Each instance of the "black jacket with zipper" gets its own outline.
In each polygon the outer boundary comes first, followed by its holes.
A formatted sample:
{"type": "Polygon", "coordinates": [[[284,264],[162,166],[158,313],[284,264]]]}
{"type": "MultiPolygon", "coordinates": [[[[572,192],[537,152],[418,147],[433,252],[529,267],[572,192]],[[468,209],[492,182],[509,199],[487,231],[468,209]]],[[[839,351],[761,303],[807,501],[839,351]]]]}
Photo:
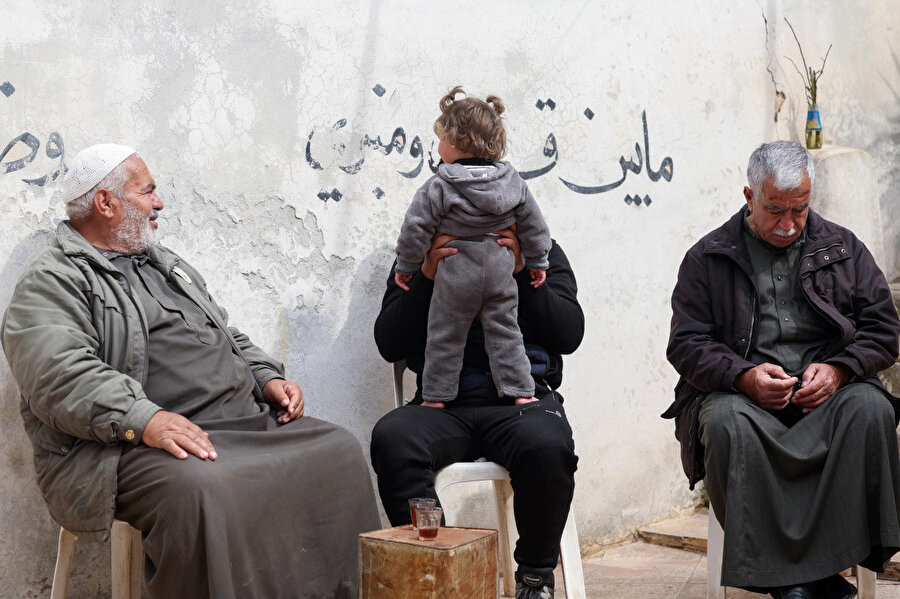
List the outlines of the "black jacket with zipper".
{"type": "MultiPolygon", "coordinates": [[[[667,356],[681,377],[675,388],[675,400],[662,417],[676,419],[676,437],[680,442],[683,467],[691,486],[704,477],[703,452],[699,439],[699,408],[706,394],[716,391],[733,391],[736,376],[757,365],[748,360],[755,346],[760,313],[758,296],[749,255],[743,240],[743,224],[747,210],[746,205],[722,226],[706,235],[688,251],[681,265],[672,299],[673,310],[667,356]]],[[[892,402],[896,413],[900,419],[900,400],[889,395],[876,377],[877,372],[888,367],[897,359],[900,324],[888,284],[867,248],[852,232],[810,211],[806,225],[807,238],[799,264],[799,281],[804,297],[834,328],[840,339],[830,350],[823,362],[848,367],[854,382],[867,382],[877,386],[892,402]]]]}

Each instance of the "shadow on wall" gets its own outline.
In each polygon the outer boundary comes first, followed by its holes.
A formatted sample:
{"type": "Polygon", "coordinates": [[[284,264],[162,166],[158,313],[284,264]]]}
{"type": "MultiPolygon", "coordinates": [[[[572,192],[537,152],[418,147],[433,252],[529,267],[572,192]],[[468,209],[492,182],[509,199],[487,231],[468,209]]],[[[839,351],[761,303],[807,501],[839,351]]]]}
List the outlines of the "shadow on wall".
{"type": "MultiPolygon", "coordinates": [[[[0,488],[0,538],[5,539],[0,545],[0,580],[13,586],[19,597],[38,597],[49,596],[56,554],[56,544],[59,528],[51,519],[35,482],[30,441],[25,434],[19,414],[19,394],[4,355],[0,361],[0,474],[3,484],[0,488]]],[[[78,543],[76,549],[69,596],[102,597],[109,593],[109,549],[107,544],[78,543]]],[[[54,233],[46,227],[33,233],[16,245],[0,272],[0,311],[5,312],[16,282],[30,261],[47,246],[54,233]]]]}
{"type": "Polygon", "coordinates": [[[368,458],[368,445],[372,428],[377,420],[392,406],[390,368],[377,352],[373,334],[374,323],[379,311],[386,280],[394,257],[392,250],[385,247],[373,251],[358,261],[349,286],[350,295],[345,317],[320,307],[299,307],[290,314],[287,325],[293,336],[288,344],[289,376],[295,377],[302,388],[312,415],[322,417],[347,428],[359,439],[368,458]]]}
{"type": "MultiPolygon", "coordinates": [[[[900,111],[888,118],[884,132],[875,139],[866,150],[886,169],[881,182],[885,187],[882,196],[882,222],[887,223],[884,227],[884,237],[886,262],[884,266],[889,279],[900,281],[900,202],[896,201],[900,194],[900,111]]],[[[900,57],[892,48],[891,52],[895,69],[896,83],[892,83],[883,73],[881,76],[897,101],[896,105],[900,107],[900,57]]]]}
{"type": "MultiPolygon", "coordinates": [[[[335,422],[349,429],[362,444],[377,495],[377,482],[371,469],[370,446],[372,429],[378,420],[394,407],[391,365],[379,355],[374,339],[374,327],[388,279],[394,274],[391,268],[395,255],[392,247],[383,247],[373,251],[361,260],[353,276],[346,319],[338,332],[333,335],[328,314],[296,311],[295,331],[314,331],[318,338],[302,334],[295,334],[296,351],[305,349],[301,386],[311,391],[314,405],[317,401],[332,401],[331,412],[335,422]]],[[[462,485],[447,490],[444,499],[447,503],[447,516],[455,525],[498,528],[491,482],[462,485]]],[[[414,377],[409,377],[405,391],[408,398],[414,390],[414,377]]],[[[378,505],[384,527],[389,525],[379,498],[378,505]]]]}
{"type": "MultiPolygon", "coordinates": [[[[370,448],[371,432],[377,420],[393,407],[391,369],[378,353],[373,334],[374,323],[379,311],[387,277],[394,257],[393,251],[385,247],[373,251],[360,261],[352,275],[345,319],[324,308],[298,307],[289,314],[286,325],[290,335],[287,352],[288,377],[296,380],[303,390],[309,415],[327,420],[348,429],[360,442],[377,496],[377,484],[371,467],[370,448]]],[[[379,511],[384,525],[388,522],[379,502],[379,511]]]]}

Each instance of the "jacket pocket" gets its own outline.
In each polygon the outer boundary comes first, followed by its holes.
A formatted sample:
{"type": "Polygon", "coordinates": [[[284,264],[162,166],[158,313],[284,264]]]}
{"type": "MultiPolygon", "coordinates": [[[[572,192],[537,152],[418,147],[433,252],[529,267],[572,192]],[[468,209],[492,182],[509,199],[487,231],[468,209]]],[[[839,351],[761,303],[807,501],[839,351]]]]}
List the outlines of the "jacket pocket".
{"type": "Polygon", "coordinates": [[[35,432],[32,438],[34,457],[34,465],[36,474],[39,479],[52,468],[70,452],[77,441],[77,438],[53,429],[45,425],[41,425],[35,432]]]}

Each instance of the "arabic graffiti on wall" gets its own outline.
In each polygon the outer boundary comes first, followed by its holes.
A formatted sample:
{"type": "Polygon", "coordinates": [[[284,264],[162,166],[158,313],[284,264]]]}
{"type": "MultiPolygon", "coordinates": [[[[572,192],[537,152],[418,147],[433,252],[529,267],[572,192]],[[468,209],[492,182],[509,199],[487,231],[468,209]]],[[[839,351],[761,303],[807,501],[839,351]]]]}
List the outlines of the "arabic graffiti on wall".
{"type": "MultiPolygon", "coordinates": [[[[9,141],[0,154],[0,175],[12,173],[23,169],[36,159],[41,145],[39,139],[31,133],[26,131],[9,141]],[[24,146],[21,151],[13,152],[13,157],[27,150],[28,154],[21,158],[7,160],[7,158],[20,143],[24,146]]],[[[22,181],[30,185],[43,186],[48,181],[53,181],[66,172],[64,143],[58,132],[52,131],[49,135],[45,145],[45,155],[52,160],[59,160],[54,171],[35,178],[23,178],[22,181]]],[[[4,81],[0,86],[0,92],[7,98],[13,95],[16,89],[10,81],[4,81]]]]}
{"type": "MultiPolygon", "coordinates": [[[[418,134],[407,145],[408,135],[403,127],[396,127],[385,142],[380,135],[364,134],[358,142],[359,159],[343,164],[336,164],[337,168],[349,175],[358,175],[370,153],[385,156],[407,154],[412,161],[409,169],[396,171],[404,178],[415,179],[423,173],[426,162],[431,175],[437,172],[439,163],[434,153],[436,140],[432,140],[427,150],[418,134]]],[[[613,182],[598,184],[571,181],[560,177],[556,178],[568,189],[581,195],[597,195],[612,191],[623,185],[630,174],[639,175],[645,171],[651,182],[671,182],[674,170],[673,160],[669,155],[663,158],[655,170],[651,165],[649,134],[646,111],[641,114],[643,138],[643,146],[637,141],[634,146],[634,156],[620,156],[621,178],[613,182]]],[[[0,175],[9,174],[23,169],[35,160],[42,144],[35,135],[27,131],[10,140],[0,153],[0,175]],[[20,155],[27,151],[23,157],[7,160],[8,156],[20,155]],[[20,144],[26,147],[13,152],[20,144]]],[[[53,181],[68,170],[65,161],[65,147],[59,132],[51,131],[44,145],[44,152],[49,159],[58,161],[54,168],[42,176],[22,179],[26,184],[40,186],[53,181]]],[[[546,176],[558,165],[560,154],[556,136],[552,131],[547,137],[542,149],[542,156],[550,161],[545,166],[532,170],[519,172],[522,178],[528,180],[546,176]]],[[[339,131],[347,126],[347,118],[340,118],[325,132],[310,131],[305,148],[305,162],[313,170],[325,170],[320,161],[313,155],[313,136],[337,135],[339,131]]],[[[323,202],[340,202],[345,196],[336,188],[322,189],[315,195],[323,202]]],[[[623,199],[626,204],[636,206],[649,206],[652,202],[651,196],[627,193],[623,199]]],[[[553,98],[537,99],[535,106],[542,111],[546,108],[552,111],[558,107],[553,98]]],[[[0,85],[0,91],[9,98],[16,90],[8,81],[0,85]]],[[[348,149],[345,143],[337,142],[331,146],[339,156],[343,156],[348,149]]],[[[371,90],[380,98],[387,92],[379,83],[371,90]]],[[[386,192],[379,186],[371,190],[376,199],[384,197],[386,192]]],[[[595,116],[589,107],[582,113],[590,121],[595,116]]]]}
{"type": "MultiPolygon", "coordinates": [[[[646,110],[641,114],[643,134],[643,146],[636,141],[633,156],[618,158],[622,174],[620,179],[609,183],[599,184],[578,183],[557,177],[564,186],[573,192],[584,195],[596,195],[612,191],[624,184],[629,174],[638,175],[645,171],[650,181],[654,183],[661,181],[670,182],[674,171],[673,159],[668,155],[663,158],[655,170],[652,166],[650,155],[650,144],[646,110]]],[[[357,144],[351,144],[354,154],[358,159],[335,165],[339,170],[351,175],[359,173],[370,153],[387,156],[394,152],[401,156],[407,147],[407,133],[403,127],[397,127],[385,142],[380,135],[375,137],[367,133],[362,135],[357,144]]],[[[398,175],[412,180],[422,174],[427,154],[427,165],[432,174],[437,172],[439,163],[434,156],[434,139],[426,152],[421,136],[415,135],[409,145],[408,156],[415,161],[408,170],[397,170],[398,175]]],[[[348,122],[346,118],[340,118],[328,130],[320,131],[313,129],[308,136],[305,151],[306,165],[315,170],[326,170],[314,154],[313,141],[315,136],[333,136],[336,140],[345,138],[340,130],[345,128],[348,122]]],[[[543,156],[550,160],[544,167],[519,173],[526,180],[545,176],[557,166],[559,159],[559,149],[555,135],[551,132],[547,137],[542,150],[543,156]]],[[[636,206],[648,206],[653,202],[649,195],[626,194],[623,199],[626,204],[636,206]]],[[[329,200],[340,201],[343,196],[337,188],[319,191],[317,197],[325,203],[329,200]]],[[[558,104],[551,98],[537,100],[535,106],[540,110],[555,110],[558,104]]],[[[348,152],[348,145],[342,141],[335,141],[329,146],[340,158],[348,152]]],[[[381,98],[386,89],[377,84],[372,91],[381,98]]],[[[372,191],[376,198],[381,198],[386,194],[379,186],[372,191]]],[[[590,121],[595,116],[589,107],[582,113],[590,121]]]]}
{"type": "MultiPolygon", "coordinates": [[[[657,182],[662,178],[667,182],[671,181],[673,174],[673,161],[671,157],[667,156],[663,158],[658,169],[653,170],[650,161],[650,150],[646,111],[643,111],[642,117],[644,149],[642,154],[641,145],[636,141],[635,146],[636,162],[630,158],[620,157],[619,162],[622,172],[622,177],[617,181],[608,184],[596,186],[585,186],[575,184],[560,178],[560,181],[570,189],[578,193],[587,194],[598,194],[615,189],[624,183],[629,172],[639,175],[646,163],[646,169],[649,179],[653,182],[657,182]]],[[[643,200],[639,196],[625,195],[625,203],[639,205],[643,200]]],[[[647,206],[651,201],[650,196],[644,196],[643,201],[647,206]]]]}
{"type": "MultiPolygon", "coordinates": [[[[406,147],[407,137],[405,130],[401,127],[397,127],[390,137],[388,143],[383,143],[380,136],[373,139],[366,133],[359,143],[359,151],[371,148],[385,156],[389,155],[394,151],[401,155],[406,147]]],[[[424,163],[424,151],[420,137],[416,135],[410,144],[409,156],[414,159],[419,158],[418,164],[409,171],[397,171],[403,176],[411,179],[416,177],[421,173],[424,163]]],[[[313,137],[316,131],[314,130],[309,133],[305,151],[305,158],[308,165],[315,170],[324,170],[323,166],[313,157],[311,148],[313,137]]],[[[366,158],[364,154],[360,159],[350,164],[338,165],[339,169],[348,174],[355,175],[361,170],[366,158]]],[[[330,129],[331,133],[337,131],[347,126],[347,118],[341,118],[330,129]]],[[[431,151],[428,151],[429,167],[433,172],[437,172],[437,166],[434,161],[431,151]]],[[[341,155],[347,148],[341,144],[335,148],[341,155]]]]}
{"type": "MultiPolygon", "coordinates": [[[[41,144],[38,138],[30,132],[24,132],[10,141],[0,153],[0,175],[12,173],[23,169],[37,157],[41,144]],[[21,143],[28,149],[28,154],[22,158],[6,161],[7,155],[21,143]]],[[[49,181],[53,181],[68,170],[65,164],[65,147],[59,132],[51,131],[45,144],[45,155],[52,160],[58,160],[55,169],[42,176],[30,179],[26,178],[21,179],[24,183],[43,187],[49,181]]]]}

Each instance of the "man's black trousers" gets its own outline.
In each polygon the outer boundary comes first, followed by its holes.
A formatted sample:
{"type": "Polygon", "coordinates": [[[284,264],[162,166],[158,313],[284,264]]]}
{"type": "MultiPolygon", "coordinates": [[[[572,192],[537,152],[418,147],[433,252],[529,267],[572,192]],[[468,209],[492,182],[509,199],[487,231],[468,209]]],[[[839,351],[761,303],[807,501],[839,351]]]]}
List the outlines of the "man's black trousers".
{"type": "Polygon", "coordinates": [[[411,523],[407,499],[414,497],[435,497],[434,476],[436,471],[454,462],[469,461],[482,457],[507,467],[514,492],[514,514],[519,537],[514,553],[515,560],[522,569],[545,572],[555,567],[559,551],[559,544],[573,495],[577,461],[571,429],[556,393],[539,396],[539,401],[523,405],[490,405],[450,402],[443,409],[411,404],[392,410],[377,423],[372,433],[371,456],[383,505],[393,527],[411,523]]]}

